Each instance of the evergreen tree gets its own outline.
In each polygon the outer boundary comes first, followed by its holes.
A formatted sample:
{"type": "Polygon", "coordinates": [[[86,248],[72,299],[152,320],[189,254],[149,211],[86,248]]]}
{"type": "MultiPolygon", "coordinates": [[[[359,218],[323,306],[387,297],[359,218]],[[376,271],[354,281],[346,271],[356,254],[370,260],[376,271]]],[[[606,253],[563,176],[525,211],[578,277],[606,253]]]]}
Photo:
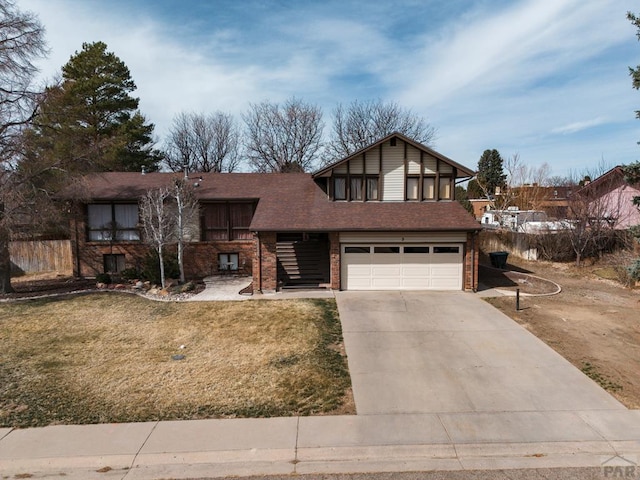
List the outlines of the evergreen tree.
{"type": "Polygon", "coordinates": [[[463,186],[457,185],[455,188],[455,198],[470,214],[474,214],[473,206],[469,200],[468,192],[463,186]]]}
{"type": "Polygon", "coordinates": [[[499,152],[495,149],[490,150],[488,149],[483,152],[478,164],[477,182],[487,196],[495,196],[497,188],[502,189],[506,186],[506,175],[503,168],[503,160],[499,152]]]}
{"type": "MultiPolygon", "coordinates": [[[[634,184],[640,182],[640,161],[637,161],[625,167],[626,179],[630,184],[634,184]]],[[[632,79],[632,85],[636,90],[640,89],[640,64],[635,68],[629,67],[629,72],[632,79]]],[[[639,41],[640,39],[640,18],[628,11],[627,17],[632,24],[637,28],[636,35],[639,41]]],[[[634,205],[640,208],[640,196],[636,196],[633,200],[634,205]]],[[[640,111],[636,111],[636,117],[640,119],[640,111]]]]}
{"type": "Polygon", "coordinates": [[[484,193],[479,185],[477,180],[474,178],[468,182],[467,189],[467,194],[468,198],[473,199],[477,199],[485,197],[484,193]]]}
{"type": "Polygon", "coordinates": [[[114,54],[107,51],[107,46],[104,42],[84,43],[80,52],[76,52],[62,68],[62,78],[59,84],[48,88],[41,102],[41,112],[25,136],[25,157],[21,163],[22,169],[37,169],[53,161],[63,164],[60,171],[67,173],[83,173],[95,171],[138,171],[143,168],[147,171],[156,171],[163,155],[155,149],[152,137],[154,126],[145,119],[138,109],[139,99],[131,96],[136,86],[126,65],[114,54]]]}

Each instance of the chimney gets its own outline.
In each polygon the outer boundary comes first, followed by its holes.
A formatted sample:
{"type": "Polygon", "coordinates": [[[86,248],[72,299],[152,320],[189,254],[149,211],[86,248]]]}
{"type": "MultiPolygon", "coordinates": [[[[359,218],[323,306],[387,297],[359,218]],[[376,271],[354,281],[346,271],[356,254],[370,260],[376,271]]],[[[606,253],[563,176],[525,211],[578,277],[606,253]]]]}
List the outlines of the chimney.
{"type": "Polygon", "coordinates": [[[188,165],[186,162],[183,166],[184,176],[185,179],[188,179],[188,165]]]}

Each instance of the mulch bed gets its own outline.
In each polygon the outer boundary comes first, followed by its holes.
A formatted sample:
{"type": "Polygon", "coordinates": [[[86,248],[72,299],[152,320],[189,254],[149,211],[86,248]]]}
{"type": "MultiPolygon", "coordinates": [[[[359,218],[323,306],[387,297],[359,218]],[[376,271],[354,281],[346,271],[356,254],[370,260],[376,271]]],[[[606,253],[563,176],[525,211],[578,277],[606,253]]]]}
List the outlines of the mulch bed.
{"type": "MultiPolygon", "coordinates": [[[[183,293],[179,287],[173,287],[154,294],[154,290],[150,291],[135,289],[131,283],[103,285],[100,288],[94,279],[88,279],[68,277],[54,278],[31,280],[25,280],[19,279],[12,281],[13,293],[5,294],[0,294],[0,301],[7,301],[69,294],[81,292],[104,291],[134,292],[155,300],[172,301],[179,301],[184,300],[202,291],[205,287],[202,282],[195,282],[192,290],[183,293]]],[[[154,289],[160,291],[162,289],[154,289]]]]}
{"type": "Polygon", "coordinates": [[[65,277],[58,279],[32,280],[30,281],[18,281],[11,283],[15,292],[8,294],[0,294],[0,299],[15,299],[49,295],[71,293],[80,291],[84,291],[97,288],[95,280],[65,277]]]}

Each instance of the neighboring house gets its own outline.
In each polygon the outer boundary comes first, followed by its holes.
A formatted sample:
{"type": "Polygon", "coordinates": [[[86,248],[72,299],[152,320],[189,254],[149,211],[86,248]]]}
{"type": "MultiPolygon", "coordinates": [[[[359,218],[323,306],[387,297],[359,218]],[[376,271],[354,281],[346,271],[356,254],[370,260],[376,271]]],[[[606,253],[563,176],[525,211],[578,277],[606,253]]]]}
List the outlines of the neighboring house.
{"type": "MultiPolygon", "coordinates": [[[[191,175],[201,207],[199,230],[187,244],[185,252],[186,274],[191,277],[203,277],[225,270],[242,271],[253,276],[253,286],[256,291],[273,291],[280,288],[316,286],[347,290],[396,290],[400,289],[473,290],[477,287],[478,247],[477,232],[482,228],[454,198],[456,179],[471,177],[474,172],[446,157],[396,132],[315,174],[201,173],[191,175]]],[[[141,241],[137,201],[150,189],[168,185],[178,173],[115,173],[95,174],[87,178],[85,187],[92,199],[84,204],[85,217],[76,222],[74,245],[76,274],[89,277],[104,271],[117,272],[137,265],[148,249],[141,241]]]]}
{"type": "Polygon", "coordinates": [[[572,193],[577,188],[570,186],[550,186],[546,187],[535,184],[528,184],[514,188],[514,194],[516,198],[516,204],[523,210],[540,210],[545,212],[548,218],[559,220],[567,218],[568,206],[568,200],[572,193]]]}
{"type": "Polygon", "coordinates": [[[470,202],[473,208],[473,214],[475,218],[480,222],[485,212],[490,209],[491,201],[485,198],[481,198],[479,199],[469,199],[470,202]]]}
{"type": "Polygon", "coordinates": [[[640,212],[633,202],[633,198],[640,195],[640,184],[631,185],[626,182],[624,170],[621,166],[617,166],[590,182],[575,193],[570,202],[573,210],[580,210],[583,204],[591,221],[606,222],[609,227],[618,230],[624,230],[635,225],[640,225],[640,212]]]}
{"type": "Polygon", "coordinates": [[[547,220],[546,212],[533,210],[521,210],[517,207],[509,207],[505,210],[488,210],[482,215],[481,222],[483,226],[488,226],[497,228],[500,227],[507,228],[513,231],[520,231],[522,226],[529,222],[542,222],[547,220]]]}
{"type": "MultiPolygon", "coordinates": [[[[527,184],[509,189],[507,197],[499,198],[495,204],[502,206],[506,204],[512,206],[516,206],[522,211],[528,210],[543,211],[548,218],[559,220],[567,218],[568,204],[568,199],[575,187],[567,186],[555,186],[545,187],[534,184],[527,184]]],[[[486,198],[470,199],[474,212],[474,216],[483,223],[487,220],[482,218],[486,212],[493,210],[495,206],[493,202],[486,198]]]]}

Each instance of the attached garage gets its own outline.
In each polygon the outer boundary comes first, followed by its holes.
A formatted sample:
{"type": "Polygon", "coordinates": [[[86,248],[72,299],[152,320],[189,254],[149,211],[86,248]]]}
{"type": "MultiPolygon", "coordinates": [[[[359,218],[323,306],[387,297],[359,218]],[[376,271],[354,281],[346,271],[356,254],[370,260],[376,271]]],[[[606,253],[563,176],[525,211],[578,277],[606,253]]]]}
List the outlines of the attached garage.
{"type": "Polygon", "coordinates": [[[464,242],[460,236],[453,236],[428,238],[406,234],[400,237],[396,236],[362,237],[359,243],[357,237],[351,236],[341,241],[341,285],[343,290],[459,290],[463,288],[464,242]]]}
{"type": "Polygon", "coordinates": [[[463,244],[429,244],[409,245],[375,244],[373,245],[342,245],[342,284],[344,290],[461,290],[463,283],[463,244]]]}

